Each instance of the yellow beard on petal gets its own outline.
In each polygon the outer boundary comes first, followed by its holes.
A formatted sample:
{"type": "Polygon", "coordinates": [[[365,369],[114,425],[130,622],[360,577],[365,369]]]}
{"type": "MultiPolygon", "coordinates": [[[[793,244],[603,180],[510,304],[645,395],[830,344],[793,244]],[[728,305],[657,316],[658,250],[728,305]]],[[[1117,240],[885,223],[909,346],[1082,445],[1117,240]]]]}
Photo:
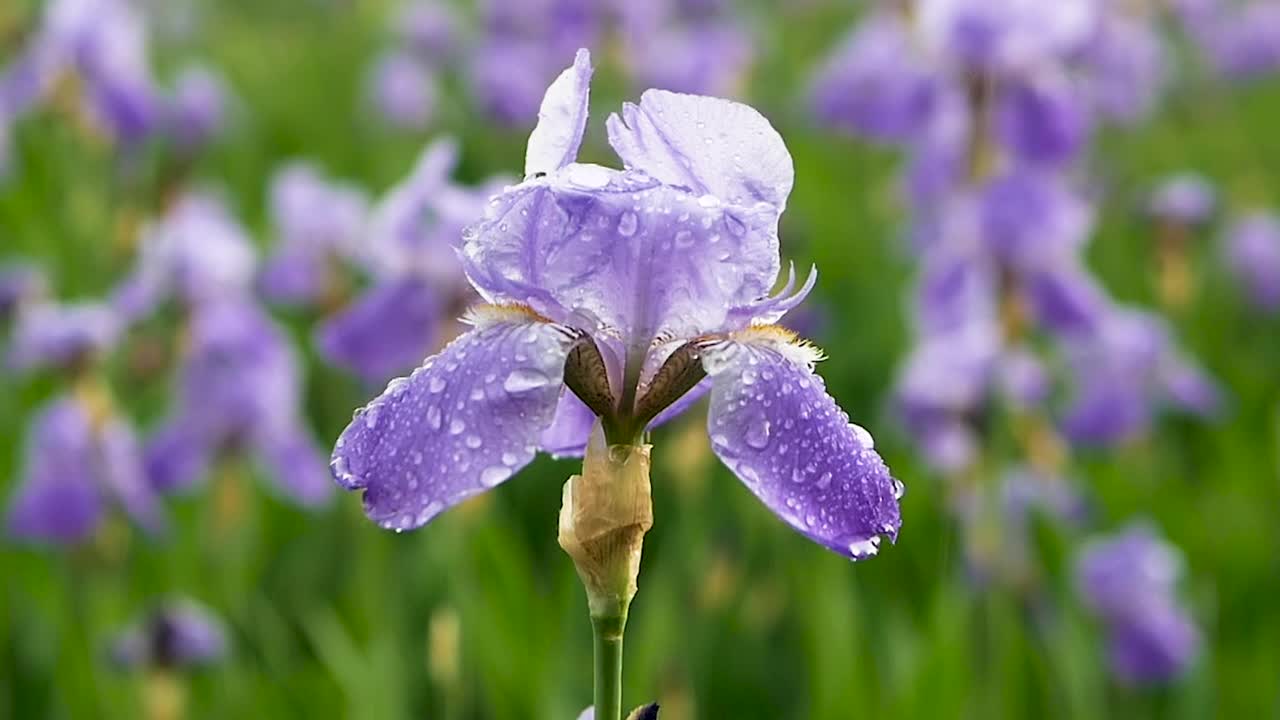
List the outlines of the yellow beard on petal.
{"type": "Polygon", "coordinates": [[[743,344],[770,349],[780,354],[792,362],[812,369],[817,363],[825,359],[825,355],[821,349],[810,342],[799,337],[793,330],[777,325],[753,325],[748,328],[730,333],[729,340],[743,344]]]}
{"type": "Polygon", "coordinates": [[[534,322],[547,323],[553,323],[551,319],[545,317],[526,304],[522,303],[513,303],[491,304],[486,303],[474,306],[467,310],[462,319],[463,322],[477,328],[482,329],[505,323],[518,323],[522,324],[534,322]]]}

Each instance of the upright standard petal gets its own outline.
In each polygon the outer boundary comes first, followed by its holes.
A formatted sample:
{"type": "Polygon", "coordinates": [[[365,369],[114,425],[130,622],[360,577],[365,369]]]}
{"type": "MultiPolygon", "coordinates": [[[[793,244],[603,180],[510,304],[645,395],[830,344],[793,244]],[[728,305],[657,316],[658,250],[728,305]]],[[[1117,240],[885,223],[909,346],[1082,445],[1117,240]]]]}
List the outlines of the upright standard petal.
{"type": "Polygon", "coordinates": [[[583,137],[588,116],[589,84],[592,73],[589,51],[581,49],[577,52],[573,66],[563,71],[547,90],[539,109],[537,125],[529,136],[526,154],[525,176],[556,171],[574,161],[583,137]]]}
{"type": "Polygon", "coordinates": [[[713,383],[708,426],[714,453],[776,514],[811,539],[856,561],[876,554],[882,534],[895,539],[900,525],[898,500],[903,490],[875,451],[869,432],[849,422],[848,416],[835,404],[811,366],[820,357],[815,348],[796,343],[790,332],[775,327],[754,327],[703,349],[702,362],[713,383]]]}
{"type": "Polygon", "coordinates": [[[385,528],[401,530],[419,527],[448,507],[503,482],[534,458],[543,432],[551,425],[561,395],[565,360],[577,337],[573,332],[521,308],[485,306],[471,317],[476,328],[456,340],[407,378],[393,379],[384,393],[358,412],[336,443],[331,465],[335,479],[347,490],[363,489],[366,514],[385,528]]]}
{"type": "Polygon", "coordinates": [[[642,96],[639,105],[625,104],[621,116],[611,115],[607,122],[609,141],[629,169],[641,170],[665,183],[712,195],[726,202],[747,206],[762,201],[782,211],[794,181],[794,170],[791,157],[781,137],[765,117],[750,106],[718,98],[683,94],[660,90],[648,90],[642,96]]]}

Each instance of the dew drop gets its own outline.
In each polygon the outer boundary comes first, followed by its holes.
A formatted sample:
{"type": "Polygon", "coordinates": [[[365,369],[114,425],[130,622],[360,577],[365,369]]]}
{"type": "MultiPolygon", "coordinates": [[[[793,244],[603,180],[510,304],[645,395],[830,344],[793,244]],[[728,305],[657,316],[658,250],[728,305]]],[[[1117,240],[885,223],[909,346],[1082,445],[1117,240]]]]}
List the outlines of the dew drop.
{"type": "Polygon", "coordinates": [[[905,485],[900,481],[896,479],[893,479],[893,491],[895,500],[900,499],[905,495],[905,485]]]}
{"type": "Polygon", "coordinates": [[[552,381],[547,375],[535,369],[529,368],[523,368],[512,371],[503,383],[503,388],[510,393],[524,393],[547,385],[552,381]]]}
{"type": "Polygon", "coordinates": [[[472,434],[467,436],[464,442],[468,448],[475,449],[479,448],[483,444],[481,439],[478,435],[472,434]]]}
{"type": "Polygon", "coordinates": [[[438,376],[434,376],[429,380],[428,387],[429,392],[438,394],[444,390],[447,384],[446,380],[443,378],[438,376]]]}
{"type": "Polygon", "coordinates": [[[873,536],[866,538],[853,541],[848,546],[849,553],[855,559],[860,559],[873,556],[877,553],[880,541],[880,536],[873,536]]]}
{"type": "Polygon", "coordinates": [[[849,427],[862,448],[868,450],[874,449],[874,440],[870,432],[861,426],[850,422],[849,427]]]}
{"type": "Polygon", "coordinates": [[[464,421],[458,418],[455,418],[451,420],[449,427],[449,433],[453,435],[459,435],[466,429],[466,425],[464,421]]]}
{"type": "Polygon", "coordinates": [[[438,406],[432,405],[426,410],[426,420],[429,427],[433,430],[439,430],[442,424],[442,414],[440,409],[438,406]]]}
{"type": "Polygon", "coordinates": [[[490,466],[481,472],[479,478],[481,483],[487,487],[493,487],[509,478],[513,472],[510,468],[502,466],[490,466]]]}
{"type": "Polygon", "coordinates": [[[757,449],[763,449],[768,446],[770,438],[770,424],[768,419],[760,418],[749,426],[746,432],[745,439],[748,445],[757,449]]]}
{"type": "Polygon", "coordinates": [[[820,489],[825,489],[830,486],[833,476],[831,472],[823,472],[816,481],[816,486],[820,489]]]}
{"type": "Polygon", "coordinates": [[[617,229],[618,233],[625,237],[630,237],[634,235],[638,226],[638,216],[633,212],[627,211],[622,214],[619,219],[617,229]]]}

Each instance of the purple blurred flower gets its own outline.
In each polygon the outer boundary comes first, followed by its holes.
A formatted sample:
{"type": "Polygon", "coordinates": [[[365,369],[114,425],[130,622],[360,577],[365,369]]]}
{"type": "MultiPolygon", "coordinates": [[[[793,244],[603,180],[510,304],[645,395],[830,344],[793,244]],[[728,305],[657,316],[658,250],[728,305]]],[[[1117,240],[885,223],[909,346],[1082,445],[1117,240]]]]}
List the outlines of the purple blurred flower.
{"type": "Polygon", "coordinates": [[[109,505],[118,506],[135,522],[147,532],[160,532],[165,524],[157,500],[142,471],[141,458],[132,427],[123,419],[113,416],[100,417],[82,398],[68,394],[59,397],[34,414],[26,442],[23,477],[12,498],[7,523],[11,534],[22,539],[71,544],[83,541],[94,533],[103,520],[109,505]]]}
{"type": "Polygon", "coordinates": [[[1049,62],[1068,57],[1079,51],[1093,35],[1099,18],[1099,9],[1096,0],[1011,0],[995,4],[987,0],[921,0],[914,9],[925,46],[950,62],[958,62],[962,69],[1015,75],[1049,62]]]}
{"type": "Polygon", "coordinates": [[[1087,138],[1090,122],[1083,89],[1064,72],[1041,71],[1003,89],[1000,96],[996,122],[1002,145],[1019,161],[1036,165],[1063,165],[1074,159],[1087,138]]]}
{"type": "MultiPolygon", "coordinates": [[[[333,475],[346,490],[363,490],[365,511],[382,526],[402,530],[421,526],[451,505],[503,482],[534,458],[567,402],[600,416],[610,443],[630,443],[667,408],[681,408],[708,389],[711,397],[708,425],[714,451],[768,507],[804,535],[854,560],[876,553],[881,535],[897,536],[900,487],[874,450],[869,433],[850,423],[812,371],[818,352],[772,324],[804,297],[813,280],[794,295],[794,274],[783,294],[768,296],[778,276],[777,224],[794,180],[791,159],[780,137],[758,112],[730,101],[651,90],[608,120],[610,143],[628,168],[623,171],[574,162],[586,126],[590,67],[585,49],[547,90],[526,154],[526,180],[492,199],[483,220],[465,232],[460,250],[468,277],[487,302],[470,315],[472,329],[360,411],[338,440],[332,462],[333,475]]],[[[592,428],[573,412],[579,449],[592,428]]]]}
{"type": "Polygon", "coordinates": [[[1222,250],[1226,257],[1227,266],[1243,287],[1249,298],[1257,307],[1270,311],[1280,310],[1280,218],[1270,212],[1257,212],[1239,219],[1228,228],[1224,237],[1222,250]]]}
{"type": "Polygon", "coordinates": [[[48,6],[41,34],[37,41],[50,42],[83,81],[87,109],[98,124],[116,140],[126,144],[142,140],[159,128],[162,118],[162,103],[149,66],[149,31],[146,15],[130,0],[57,0],[48,6]]]}
{"type": "Polygon", "coordinates": [[[150,668],[189,668],[214,664],[224,659],[228,651],[225,627],[213,612],[206,607],[188,599],[169,599],[116,635],[109,644],[108,653],[110,660],[116,667],[127,670],[150,668]]]}
{"type": "Polygon", "coordinates": [[[1115,122],[1132,123],[1147,117],[1156,105],[1166,84],[1169,60],[1161,35],[1152,22],[1128,16],[1123,13],[1111,12],[1106,17],[1085,55],[1088,72],[1085,89],[1092,96],[1094,107],[1105,117],[1115,122]]]}
{"type": "Polygon", "coordinates": [[[859,23],[823,63],[814,80],[812,92],[812,105],[819,120],[826,125],[852,131],[877,140],[900,142],[916,136],[930,120],[937,98],[939,78],[936,68],[925,61],[911,36],[911,29],[899,13],[876,12],[859,23]]]}
{"type": "Polygon", "coordinates": [[[113,346],[119,338],[122,330],[121,319],[109,306],[94,302],[72,303],[41,302],[23,306],[17,314],[17,321],[13,329],[8,359],[9,366],[16,370],[26,370],[38,367],[76,368],[92,356],[113,346]]]}
{"type": "Polygon", "coordinates": [[[111,304],[129,323],[150,314],[166,300],[175,295],[186,306],[247,295],[252,285],[256,264],[254,247],[246,232],[217,195],[207,192],[191,192],[178,199],[161,219],[144,230],[137,264],[130,276],[114,291],[111,304]]]}
{"type": "Polygon", "coordinates": [[[292,162],[278,170],[271,181],[269,204],[276,237],[276,248],[262,268],[258,283],[267,298],[283,303],[308,304],[318,301],[326,290],[337,262],[351,260],[357,253],[358,244],[362,238],[368,214],[368,199],[361,188],[327,179],[312,163],[292,162]]]}
{"type": "Polygon", "coordinates": [[[434,0],[411,0],[403,5],[395,16],[392,29],[398,34],[402,44],[427,63],[441,63],[451,58],[459,47],[459,21],[454,11],[448,4],[434,0]]]}
{"type": "Polygon", "coordinates": [[[210,143],[225,131],[229,118],[230,93],[223,78],[212,68],[200,65],[191,65],[182,69],[176,77],[168,106],[168,117],[169,131],[178,145],[188,151],[196,150],[210,143]]]}
{"type": "Polygon", "coordinates": [[[376,60],[370,72],[367,93],[370,105],[379,116],[393,126],[410,130],[421,130],[427,127],[434,115],[437,103],[436,81],[431,71],[421,60],[405,51],[391,51],[376,60]]]}
{"type": "Polygon", "coordinates": [[[1128,683],[1168,682],[1182,674],[1194,659],[1198,650],[1199,636],[1190,619],[1176,604],[1175,589],[1182,572],[1182,559],[1175,549],[1157,536],[1152,528],[1144,524],[1135,524],[1115,535],[1092,540],[1082,550],[1077,562],[1078,589],[1086,604],[1107,623],[1110,639],[1112,667],[1120,681],[1128,683]]]}
{"type": "Polygon", "coordinates": [[[457,146],[450,140],[439,140],[425,148],[409,177],[388,192],[371,212],[359,260],[373,276],[373,283],[361,296],[324,322],[317,332],[317,343],[326,359],[353,372],[371,383],[382,383],[417,366],[440,343],[443,322],[471,303],[475,296],[466,281],[453,246],[465,226],[481,214],[492,187],[470,188],[454,184],[449,178],[457,162],[457,146]]]}
{"type": "Polygon", "coordinates": [[[21,260],[0,263],[0,323],[15,316],[24,305],[42,299],[48,292],[47,279],[42,269],[34,263],[21,260]]]}
{"type": "Polygon", "coordinates": [[[546,47],[536,42],[502,38],[476,49],[469,68],[469,83],[475,100],[486,115],[495,122],[509,126],[519,126],[535,115],[544,89],[555,73],[554,61],[546,47]]]}
{"type": "Polygon", "coordinates": [[[1207,179],[1195,173],[1183,172],[1169,177],[1160,182],[1151,192],[1147,200],[1146,211],[1149,216],[1163,222],[1189,226],[1196,226],[1206,223],[1212,218],[1217,206],[1217,194],[1207,179]]]}
{"type": "Polygon", "coordinates": [[[1138,310],[1114,307],[1101,321],[1094,332],[1082,334],[1066,346],[1074,381],[1074,391],[1063,422],[1065,433],[1075,442],[1090,445],[1109,445],[1124,441],[1145,432],[1158,408],[1171,407],[1202,416],[1215,416],[1223,406],[1220,394],[1212,380],[1178,352],[1163,321],[1154,315],[1138,310]]]}
{"type": "Polygon", "coordinates": [[[306,428],[301,405],[302,380],[296,356],[283,333],[266,314],[249,299],[228,299],[196,305],[191,311],[186,352],[181,363],[173,408],[146,448],[147,467],[153,486],[163,491],[185,490],[206,476],[212,462],[224,453],[241,451],[254,452],[282,493],[303,505],[318,505],[328,499],[331,490],[321,453],[306,428]]]}
{"type": "Polygon", "coordinates": [[[740,94],[754,56],[754,45],[745,30],[725,23],[702,22],[688,25],[665,28],[644,39],[631,49],[632,79],[638,85],[666,87],[678,92],[732,96],[740,94]]]}
{"type": "Polygon", "coordinates": [[[1280,4],[1271,0],[1261,0],[1229,7],[1219,11],[1197,35],[1214,68],[1222,75],[1234,79],[1247,79],[1273,72],[1280,68],[1280,4]]]}

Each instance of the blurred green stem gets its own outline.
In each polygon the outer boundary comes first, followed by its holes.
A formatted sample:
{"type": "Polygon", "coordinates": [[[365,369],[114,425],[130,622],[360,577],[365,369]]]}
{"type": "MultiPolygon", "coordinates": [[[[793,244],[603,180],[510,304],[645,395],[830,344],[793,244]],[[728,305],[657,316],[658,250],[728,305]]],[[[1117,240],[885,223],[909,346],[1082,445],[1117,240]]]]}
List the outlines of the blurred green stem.
{"type": "Polygon", "coordinates": [[[595,720],[622,720],[622,676],[623,640],[627,614],[624,608],[621,613],[602,615],[593,614],[592,621],[594,640],[594,689],[593,702],[595,720]]]}

